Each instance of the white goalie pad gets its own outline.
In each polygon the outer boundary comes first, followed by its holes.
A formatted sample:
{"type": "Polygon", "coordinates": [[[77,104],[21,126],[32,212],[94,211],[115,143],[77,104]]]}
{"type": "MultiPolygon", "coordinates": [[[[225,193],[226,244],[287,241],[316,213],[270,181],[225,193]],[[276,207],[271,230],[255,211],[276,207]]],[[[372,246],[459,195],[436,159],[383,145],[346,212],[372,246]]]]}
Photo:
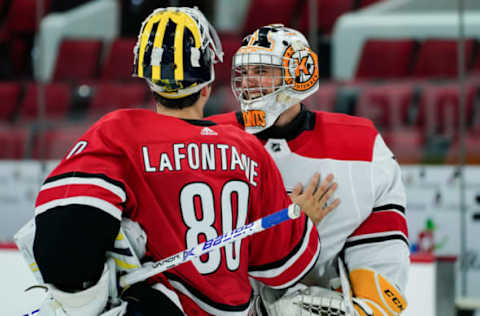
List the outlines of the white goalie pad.
{"type": "Polygon", "coordinates": [[[35,234],[35,223],[34,219],[30,219],[14,236],[14,240],[28,266],[32,272],[35,278],[38,283],[44,283],[43,279],[36,262],[34,257],[33,250],[33,246],[35,234]]]}
{"type": "MultiPolygon", "coordinates": [[[[134,222],[126,218],[122,218],[121,227],[115,241],[113,250],[107,252],[107,257],[112,258],[115,263],[115,270],[121,272],[126,271],[126,272],[139,268],[141,265],[140,259],[145,255],[147,238],[146,234],[138,223],[134,222]]],[[[45,283],[38,268],[33,252],[33,247],[35,235],[35,220],[31,218],[14,236],[14,240],[28,266],[34,275],[36,281],[40,284],[45,283]]]]}
{"type": "Polygon", "coordinates": [[[113,249],[107,252],[107,257],[113,259],[115,263],[115,270],[119,272],[129,272],[138,268],[141,267],[141,260],[144,256],[146,251],[147,236],[139,224],[127,218],[122,218],[120,231],[115,240],[113,249]]]}
{"type": "Polygon", "coordinates": [[[277,294],[271,289],[267,287],[262,288],[260,292],[261,297],[266,310],[269,316],[286,316],[290,315],[307,316],[313,315],[328,316],[346,315],[344,299],[342,294],[338,292],[315,286],[309,287],[304,286],[277,299],[277,294]]]}
{"type": "Polygon", "coordinates": [[[73,293],[68,292],[64,292],[50,284],[43,285],[47,288],[47,296],[40,307],[38,316],[93,316],[100,315],[104,310],[108,300],[109,284],[109,278],[110,274],[106,265],[100,279],[95,285],[85,290],[73,293]]]}

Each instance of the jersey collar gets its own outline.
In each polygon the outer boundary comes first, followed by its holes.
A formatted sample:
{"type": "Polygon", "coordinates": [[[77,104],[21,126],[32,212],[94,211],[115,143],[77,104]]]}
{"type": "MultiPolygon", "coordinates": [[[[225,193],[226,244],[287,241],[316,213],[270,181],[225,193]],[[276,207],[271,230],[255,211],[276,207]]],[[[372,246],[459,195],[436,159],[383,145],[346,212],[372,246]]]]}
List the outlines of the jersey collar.
{"type": "Polygon", "coordinates": [[[206,120],[190,119],[181,119],[184,121],[190,124],[200,126],[212,126],[217,124],[211,121],[206,120]]]}

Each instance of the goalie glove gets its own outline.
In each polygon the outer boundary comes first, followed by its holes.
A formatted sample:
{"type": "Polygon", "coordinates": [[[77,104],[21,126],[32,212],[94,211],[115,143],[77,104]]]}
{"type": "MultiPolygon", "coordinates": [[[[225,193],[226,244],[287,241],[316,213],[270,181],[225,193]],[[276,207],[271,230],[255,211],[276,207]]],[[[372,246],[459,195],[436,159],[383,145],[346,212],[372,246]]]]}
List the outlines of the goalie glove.
{"type": "Polygon", "coordinates": [[[308,287],[298,283],[293,289],[289,289],[282,297],[283,292],[266,287],[260,288],[260,296],[265,312],[261,307],[260,301],[256,300],[254,305],[255,315],[259,315],[264,316],[266,311],[269,316],[286,316],[290,315],[307,316],[315,315],[330,316],[397,316],[406,308],[406,301],[398,290],[382,276],[370,270],[360,269],[354,270],[350,273],[353,293],[355,296],[352,300],[355,311],[355,315],[350,315],[346,312],[344,296],[341,292],[329,290],[324,288],[313,286],[308,287]]]}
{"type": "MultiPolygon", "coordinates": [[[[287,316],[291,315],[302,316],[311,316],[315,315],[326,316],[355,316],[353,315],[346,315],[343,294],[323,288],[314,286],[309,287],[299,284],[295,286],[296,290],[290,290],[283,296],[279,298],[276,291],[264,286],[260,291],[261,298],[266,311],[269,316],[287,316]]],[[[259,313],[256,306],[256,315],[262,315],[265,313],[259,313]]]]}
{"type": "Polygon", "coordinates": [[[353,301],[355,309],[359,316],[398,316],[407,306],[406,300],[398,289],[384,277],[372,270],[366,269],[355,269],[350,272],[350,278],[353,294],[355,297],[353,301]]]}

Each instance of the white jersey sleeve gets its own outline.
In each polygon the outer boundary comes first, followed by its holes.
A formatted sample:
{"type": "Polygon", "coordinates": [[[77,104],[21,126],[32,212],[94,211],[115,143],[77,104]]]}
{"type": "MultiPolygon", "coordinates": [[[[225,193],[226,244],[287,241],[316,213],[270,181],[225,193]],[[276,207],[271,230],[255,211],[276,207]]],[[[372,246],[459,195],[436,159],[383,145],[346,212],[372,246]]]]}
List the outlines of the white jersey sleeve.
{"type": "Polygon", "coordinates": [[[349,237],[346,241],[345,248],[345,259],[350,271],[359,268],[369,268],[386,277],[393,282],[403,291],[406,285],[408,275],[409,259],[408,233],[405,214],[406,198],[400,168],[393,154],[386,145],[381,136],[377,135],[375,140],[371,171],[371,182],[374,201],[371,213],[349,237]]]}

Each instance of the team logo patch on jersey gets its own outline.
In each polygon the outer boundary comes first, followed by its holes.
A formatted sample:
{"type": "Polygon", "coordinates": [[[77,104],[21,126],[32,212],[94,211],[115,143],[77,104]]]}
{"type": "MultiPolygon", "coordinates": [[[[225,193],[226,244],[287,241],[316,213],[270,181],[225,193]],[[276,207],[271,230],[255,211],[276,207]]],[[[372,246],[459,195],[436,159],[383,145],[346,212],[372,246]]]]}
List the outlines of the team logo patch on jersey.
{"type": "Polygon", "coordinates": [[[205,127],[201,130],[200,134],[203,135],[218,135],[218,133],[210,128],[209,127],[205,127]]]}
{"type": "Polygon", "coordinates": [[[242,111],[245,128],[246,127],[265,127],[266,125],[265,112],[261,110],[251,110],[247,111],[242,111]]]}
{"type": "Polygon", "coordinates": [[[285,82],[290,85],[293,84],[293,89],[299,91],[305,91],[315,86],[319,78],[318,69],[318,56],[308,48],[296,52],[290,45],[284,53],[284,68],[287,70],[285,74],[285,82]]]}
{"type": "Polygon", "coordinates": [[[280,143],[272,143],[271,146],[272,151],[277,152],[281,151],[281,148],[280,143]]]}

